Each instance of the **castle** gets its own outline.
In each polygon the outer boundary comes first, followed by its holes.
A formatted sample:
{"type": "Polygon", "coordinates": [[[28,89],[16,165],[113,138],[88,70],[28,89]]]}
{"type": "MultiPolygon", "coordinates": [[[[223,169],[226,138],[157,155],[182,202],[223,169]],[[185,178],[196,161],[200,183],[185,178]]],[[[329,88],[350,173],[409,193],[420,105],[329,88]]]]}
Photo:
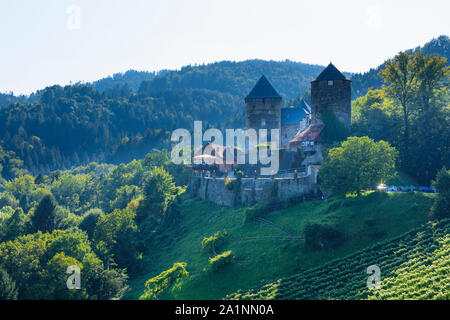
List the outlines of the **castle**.
{"type": "Polygon", "coordinates": [[[245,99],[246,107],[246,123],[247,129],[276,129],[280,129],[280,140],[279,145],[281,149],[295,150],[299,147],[304,147],[305,151],[311,153],[320,153],[318,149],[321,141],[321,133],[325,126],[323,116],[331,114],[344,124],[346,128],[350,128],[351,114],[351,81],[337,69],[331,62],[311,83],[311,108],[303,99],[300,106],[294,107],[282,108],[282,98],[276,91],[264,75],[259,80],[245,99]]]}
{"type": "MultiPolygon", "coordinates": [[[[276,192],[277,199],[284,199],[318,193],[317,177],[322,159],[322,133],[330,116],[341,122],[348,129],[350,128],[351,114],[351,81],[331,63],[311,82],[311,107],[304,100],[296,107],[282,108],[282,98],[263,74],[254,87],[245,98],[246,110],[246,129],[267,129],[269,133],[271,129],[280,129],[279,149],[284,151],[280,160],[281,170],[276,176],[267,177],[245,176],[239,181],[240,186],[231,190],[225,186],[227,178],[220,178],[215,175],[193,174],[191,181],[191,195],[220,204],[231,206],[242,205],[252,205],[257,202],[270,202],[276,192]],[[300,147],[306,157],[302,161],[300,166],[293,161],[300,147]]],[[[219,146],[216,153],[223,153],[224,147],[219,146]]]]}

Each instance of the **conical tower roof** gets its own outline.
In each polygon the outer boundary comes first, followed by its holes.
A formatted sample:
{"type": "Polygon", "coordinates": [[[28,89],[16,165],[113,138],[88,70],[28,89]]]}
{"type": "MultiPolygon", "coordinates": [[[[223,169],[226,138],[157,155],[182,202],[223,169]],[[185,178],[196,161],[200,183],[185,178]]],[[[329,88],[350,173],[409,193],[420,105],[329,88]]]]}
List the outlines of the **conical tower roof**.
{"type": "Polygon", "coordinates": [[[262,98],[276,98],[281,99],[281,97],[276,91],[264,75],[258,80],[258,81],[255,86],[248,95],[245,99],[262,98]]]}
{"type": "Polygon", "coordinates": [[[346,80],[351,81],[343,74],[330,62],[330,63],[319,75],[313,82],[317,81],[330,80],[346,80]]]}

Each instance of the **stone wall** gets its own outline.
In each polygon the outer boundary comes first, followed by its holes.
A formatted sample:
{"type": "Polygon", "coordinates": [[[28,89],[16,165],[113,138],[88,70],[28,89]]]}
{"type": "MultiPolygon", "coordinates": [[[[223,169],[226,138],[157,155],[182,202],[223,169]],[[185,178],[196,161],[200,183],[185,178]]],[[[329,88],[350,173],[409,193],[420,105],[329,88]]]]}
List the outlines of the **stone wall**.
{"type": "Polygon", "coordinates": [[[295,179],[293,178],[260,178],[256,179],[250,178],[242,178],[240,187],[238,191],[229,189],[225,187],[225,179],[200,177],[192,177],[191,181],[190,190],[192,196],[211,201],[221,205],[225,205],[231,207],[235,207],[241,205],[246,206],[250,206],[258,202],[265,203],[270,202],[273,193],[276,191],[277,198],[281,200],[294,196],[298,196],[304,194],[316,193],[318,189],[317,186],[317,175],[318,169],[314,168],[308,168],[307,176],[295,179]]]}
{"type": "Polygon", "coordinates": [[[264,98],[258,99],[254,99],[246,99],[246,125],[247,129],[253,129],[257,130],[262,129],[268,129],[268,135],[271,129],[281,129],[281,99],[269,98],[264,98]]]}

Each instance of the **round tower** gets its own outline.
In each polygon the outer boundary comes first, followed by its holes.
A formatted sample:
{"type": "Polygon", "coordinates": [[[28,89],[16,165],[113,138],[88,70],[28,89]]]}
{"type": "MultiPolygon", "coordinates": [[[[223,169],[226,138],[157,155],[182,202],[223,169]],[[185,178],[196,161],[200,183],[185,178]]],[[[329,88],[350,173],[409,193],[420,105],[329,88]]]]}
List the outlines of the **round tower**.
{"type": "Polygon", "coordinates": [[[347,128],[350,128],[351,120],[351,81],[344,75],[331,63],[320,73],[320,74],[316,79],[311,82],[311,98],[312,120],[313,124],[321,123],[322,121],[321,117],[326,113],[330,113],[337,117],[347,128]]]}
{"type": "Polygon", "coordinates": [[[256,130],[263,129],[267,129],[269,134],[271,129],[281,129],[281,97],[272,86],[265,76],[263,75],[245,99],[246,107],[246,125],[247,129],[251,128],[256,130]]]}

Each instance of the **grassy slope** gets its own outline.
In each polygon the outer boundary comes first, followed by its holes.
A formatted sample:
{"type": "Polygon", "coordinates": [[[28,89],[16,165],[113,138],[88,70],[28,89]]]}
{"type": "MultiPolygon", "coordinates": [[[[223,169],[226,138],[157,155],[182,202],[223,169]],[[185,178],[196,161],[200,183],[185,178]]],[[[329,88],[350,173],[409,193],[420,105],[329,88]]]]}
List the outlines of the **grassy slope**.
{"type": "Polygon", "coordinates": [[[334,259],[346,256],[381,241],[393,238],[425,223],[428,210],[432,203],[433,195],[420,193],[375,193],[359,198],[336,199],[325,201],[303,203],[291,208],[270,213],[265,218],[277,224],[296,236],[302,236],[304,225],[309,222],[333,223],[350,235],[350,240],[337,250],[321,252],[305,249],[303,241],[290,241],[266,237],[286,237],[281,231],[257,222],[244,223],[244,209],[231,209],[196,199],[186,200],[181,205],[182,215],[179,220],[171,229],[164,232],[154,250],[145,256],[146,274],[130,280],[131,292],[127,295],[127,299],[136,299],[143,293],[146,280],[171,267],[174,262],[187,262],[190,275],[179,288],[174,288],[160,298],[173,299],[220,299],[240,289],[246,290],[288,276],[313,268],[334,259]],[[216,273],[210,271],[208,259],[210,255],[204,252],[201,247],[202,238],[224,229],[229,233],[228,242],[217,251],[233,250],[237,258],[236,263],[216,273]]]}
{"type": "Polygon", "coordinates": [[[438,223],[428,223],[405,234],[389,241],[383,242],[342,259],[337,259],[319,267],[290,277],[284,278],[255,290],[239,292],[229,296],[229,299],[356,299],[450,299],[450,261],[448,257],[450,250],[450,219],[438,223]],[[377,265],[381,272],[381,279],[380,288],[369,290],[366,283],[368,279],[367,266],[377,265]]]}

